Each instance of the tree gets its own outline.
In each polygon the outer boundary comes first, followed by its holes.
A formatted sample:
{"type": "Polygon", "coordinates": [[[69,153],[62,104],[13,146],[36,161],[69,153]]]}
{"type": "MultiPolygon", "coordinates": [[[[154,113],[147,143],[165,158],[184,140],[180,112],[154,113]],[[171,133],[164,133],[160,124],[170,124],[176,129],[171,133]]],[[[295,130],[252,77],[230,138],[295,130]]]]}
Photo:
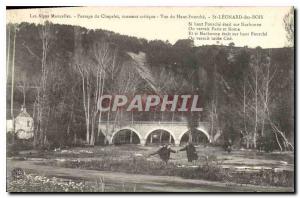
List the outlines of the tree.
{"type": "MultiPolygon", "coordinates": [[[[127,97],[134,97],[135,94],[137,90],[137,88],[141,81],[141,79],[139,75],[136,70],[136,66],[133,60],[127,60],[125,61],[119,65],[119,70],[116,74],[115,78],[114,83],[110,83],[112,84],[114,88],[110,89],[112,94],[125,95],[127,95],[127,97]]],[[[133,123],[134,119],[134,113],[133,111],[129,112],[124,112],[123,109],[117,109],[114,116],[114,120],[113,124],[116,125],[121,125],[124,123],[133,123]]],[[[130,143],[132,143],[133,139],[133,133],[134,132],[130,131],[130,143]]]]}
{"type": "MultiPolygon", "coordinates": [[[[93,44],[92,51],[92,55],[96,62],[94,70],[96,81],[96,85],[94,93],[94,107],[92,119],[92,126],[91,143],[94,144],[95,142],[95,128],[97,113],[98,115],[98,122],[100,123],[102,120],[102,112],[97,109],[100,97],[104,94],[105,85],[107,88],[110,83],[111,86],[107,89],[112,89],[114,83],[117,78],[116,75],[119,69],[119,66],[117,58],[117,49],[113,50],[109,43],[104,40],[99,40],[101,41],[97,41],[93,44]]],[[[110,120],[110,109],[107,115],[107,127],[110,120]]],[[[100,133],[99,127],[97,135],[98,137],[100,133]]],[[[107,131],[105,135],[107,142],[108,137],[107,136],[107,131]]]]}
{"type": "MultiPolygon", "coordinates": [[[[250,71],[247,77],[247,85],[245,84],[243,88],[244,89],[243,106],[244,117],[245,117],[253,123],[244,126],[248,139],[250,134],[252,142],[254,148],[257,148],[257,144],[258,138],[265,138],[266,136],[270,136],[269,138],[272,138],[270,135],[265,133],[266,129],[271,130],[275,137],[278,147],[282,150],[286,148],[287,146],[293,149],[292,145],[287,139],[285,134],[281,131],[279,126],[275,124],[274,116],[272,115],[276,108],[278,102],[273,98],[277,98],[274,94],[276,93],[274,86],[274,78],[276,78],[277,72],[277,65],[273,63],[270,56],[271,52],[267,53],[263,52],[261,49],[257,48],[255,55],[252,55],[250,63],[250,71]],[[249,129],[250,126],[253,129],[249,129]],[[250,92],[247,91],[249,88],[250,92]],[[282,144],[286,145],[284,147],[282,144]]],[[[245,123],[246,118],[244,118],[245,123]]]]}
{"type": "Polygon", "coordinates": [[[99,40],[92,43],[92,46],[88,46],[88,48],[84,48],[82,44],[82,37],[84,36],[85,32],[76,27],[74,30],[75,32],[75,44],[74,65],[75,71],[77,71],[81,79],[83,100],[82,101],[85,116],[86,132],[86,143],[90,145],[94,145],[96,133],[95,134],[97,115],[100,123],[101,121],[102,112],[99,112],[97,108],[98,106],[98,102],[104,91],[106,85],[105,81],[109,73],[113,79],[114,75],[116,66],[116,53],[113,52],[110,46],[107,42],[103,40],[99,40]]]}
{"type": "Polygon", "coordinates": [[[7,46],[6,51],[7,49],[6,54],[7,52],[6,59],[6,80],[8,80],[8,76],[10,64],[10,60],[11,46],[11,32],[12,26],[13,25],[9,24],[7,26],[7,46]]]}
{"type": "Polygon", "coordinates": [[[47,21],[39,27],[39,36],[41,40],[42,44],[41,50],[42,54],[40,59],[41,67],[41,72],[40,77],[37,83],[37,93],[36,100],[34,104],[34,117],[35,121],[34,140],[34,145],[42,147],[46,144],[47,140],[46,134],[48,121],[50,110],[48,103],[47,93],[47,81],[49,69],[49,59],[48,55],[50,48],[51,42],[53,38],[52,28],[52,24],[47,21]]]}
{"type": "MultiPolygon", "coordinates": [[[[13,133],[15,133],[15,126],[14,109],[14,90],[15,72],[15,64],[16,46],[16,39],[18,28],[18,26],[17,25],[13,25],[13,42],[12,57],[12,61],[11,78],[11,110],[10,108],[11,117],[13,125],[13,133]]],[[[7,67],[9,67],[9,62],[10,46],[8,46],[8,54],[7,56],[8,60],[7,67]]],[[[9,38],[8,38],[10,41],[10,28],[9,31],[9,38]]]]}
{"type": "Polygon", "coordinates": [[[74,64],[75,68],[78,72],[80,76],[82,83],[82,90],[83,102],[82,100],[85,115],[86,133],[86,142],[87,144],[91,144],[91,139],[90,137],[91,133],[90,129],[91,121],[91,112],[90,114],[91,108],[91,101],[90,103],[92,91],[91,89],[92,83],[91,78],[93,71],[91,70],[92,68],[90,59],[89,59],[87,54],[84,50],[81,44],[81,34],[83,33],[79,31],[78,28],[75,28],[75,45],[74,64]]]}
{"type": "Polygon", "coordinates": [[[26,94],[30,87],[29,86],[29,81],[28,76],[26,72],[27,71],[21,71],[19,77],[19,81],[17,82],[17,86],[18,90],[22,93],[23,97],[23,107],[26,107],[26,94]]]}

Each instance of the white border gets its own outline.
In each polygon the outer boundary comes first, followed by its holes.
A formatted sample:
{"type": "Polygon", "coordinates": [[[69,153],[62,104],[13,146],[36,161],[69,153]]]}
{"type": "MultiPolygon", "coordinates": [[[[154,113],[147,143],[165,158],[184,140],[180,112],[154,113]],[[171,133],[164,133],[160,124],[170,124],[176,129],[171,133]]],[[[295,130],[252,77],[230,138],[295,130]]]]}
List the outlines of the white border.
{"type": "Polygon", "coordinates": [[[98,5],[105,6],[287,6],[295,4],[296,1],[292,0],[284,0],[286,1],[280,0],[275,1],[265,0],[248,0],[244,1],[236,0],[230,0],[226,1],[222,0],[208,0],[204,1],[186,0],[176,0],[178,1],[170,0],[163,0],[165,1],[157,0],[144,1],[134,0],[102,0],[101,2],[97,1],[89,0],[81,1],[83,0],[74,0],[70,1],[62,0],[48,0],[44,1],[34,0],[21,1],[17,0],[4,0],[5,5],[27,5],[25,6],[34,5],[39,6],[46,5],[59,5],[64,6],[68,5],[69,6],[73,5],[82,6],[94,6],[98,5]]]}
{"type": "MultiPolygon", "coordinates": [[[[0,123],[1,131],[0,129],[1,150],[0,154],[1,158],[0,185],[0,193],[1,197],[7,197],[11,195],[6,192],[6,151],[6,135],[5,128],[6,120],[6,95],[5,82],[6,84],[5,75],[6,70],[5,67],[5,55],[6,51],[5,46],[5,20],[5,6],[295,6],[296,9],[300,9],[300,0],[290,0],[247,0],[243,1],[239,0],[230,0],[226,1],[222,0],[207,0],[203,1],[181,0],[153,0],[149,1],[133,0],[102,0],[101,3],[94,0],[74,0],[70,1],[62,0],[28,0],[24,1],[16,0],[2,0],[0,10],[0,28],[1,26],[0,39],[1,46],[0,53],[0,61],[1,65],[0,76],[0,88],[2,97],[0,97],[0,123]]],[[[166,196],[165,194],[161,195],[155,194],[151,196],[160,197],[166,196]]],[[[210,195],[198,194],[192,194],[198,196],[205,197],[210,195]]],[[[267,195],[263,195],[251,194],[256,197],[262,197],[267,195]]],[[[111,195],[106,195],[96,194],[99,196],[112,197],[111,195]]],[[[281,198],[289,195],[278,194],[281,198]]],[[[299,86],[297,82],[297,93],[299,93],[299,86]]],[[[62,197],[66,195],[60,194],[55,196],[62,197]]],[[[299,133],[297,136],[297,143],[299,143],[299,133]]],[[[115,196],[126,196],[126,194],[120,194],[115,196]]],[[[85,198],[86,194],[78,196],[85,198]]],[[[187,195],[179,194],[181,196],[192,195],[190,194],[185,194],[187,195]]],[[[299,20],[297,20],[297,27],[299,27],[299,20]]],[[[297,57],[299,57],[299,50],[297,50],[297,57]]],[[[297,39],[299,35],[299,29],[297,32],[297,39]]],[[[297,77],[299,74],[299,69],[297,69],[297,77]]],[[[299,152],[297,152],[297,160],[299,157],[299,152]]],[[[299,114],[296,121],[299,122],[299,114]]],[[[73,196],[73,194],[69,194],[66,196],[73,196]]],[[[299,95],[297,94],[298,101],[299,103],[299,95]]],[[[240,194],[237,196],[246,196],[241,194],[240,194]]],[[[174,194],[170,194],[169,196],[174,196],[174,194]]],[[[232,196],[232,194],[228,194],[227,196],[232,196]]],[[[138,197],[143,195],[137,194],[138,197]]],[[[297,173],[299,173],[299,169],[297,169],[297,173]]],[[[134,196],[134,194],[130,194],[130,196],[134,196]]],[[[299,11],[296,13],[299,15],[299,11]]],[[[272,194],[267,196],[273,196],[272,194]]],[[[298,45],[296,44],[297,49],[298,45]]]]}

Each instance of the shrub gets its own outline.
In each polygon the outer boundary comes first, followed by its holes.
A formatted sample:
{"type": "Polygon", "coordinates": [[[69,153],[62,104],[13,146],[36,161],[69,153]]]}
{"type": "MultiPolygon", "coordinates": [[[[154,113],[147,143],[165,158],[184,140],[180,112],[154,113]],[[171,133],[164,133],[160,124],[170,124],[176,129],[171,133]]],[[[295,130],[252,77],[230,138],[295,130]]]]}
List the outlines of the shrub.
{"type": "MultiPolygon", "coordinates": [[[[53,161],[49,164],[70,168],[77,168],[104,171],[122,172],[136,174],[162,175],[165,176],[178,176],[189,179],[201,179],[213,181],[232,182],[246,184],[264,185],[287,186],[293,186],[293,171],[275,172],[275,170],[262,170],[258,172],[238,172],[232,169],[224,168],[221,166],[221,162],[217,160],[214,156],[207,156],[204,164],[197,166],[179,166],[173,163],[166,164],[162,162],[153,161],[149,161],[145,158],[140,157],[129,160],[121,160],[110,157],[105,157],[101,160],[79,161],[81,160],[70,160],[61,162],[53,161]]],[[[47,162],[48,166],[49,162],[47,162]]]]}
{"type": "Polygon", "coordinates": [[[98,190],[96,188],[92,186],[86,185],[82,182],[74,182],[70,180],[68,181],[64,181],[60,179],[54,177],[50,178],[42,176],[36,176],[29,174],[25,174],[23,178],[19,179],[12,179],[12,178],[8,181],[7,190],[9,192],[87,192],[94,191],[98,190]]]}

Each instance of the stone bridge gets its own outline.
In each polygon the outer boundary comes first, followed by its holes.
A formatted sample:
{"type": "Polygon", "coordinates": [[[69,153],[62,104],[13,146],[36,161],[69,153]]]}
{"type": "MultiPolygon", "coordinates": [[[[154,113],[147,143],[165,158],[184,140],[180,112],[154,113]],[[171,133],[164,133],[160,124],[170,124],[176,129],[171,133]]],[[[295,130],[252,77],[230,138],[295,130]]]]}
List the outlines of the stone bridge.
{"type": "MultiPolygon", "coordinates": [[[[141,145],[145,145],[147,139],[151,133],[157,130],[162,130],[167,132],[171,135],[174,140],[175,145],[179,145],[183,135],[189,131],[189,129],[186,122],[156,122],[134,121],[136,122],[131,122],[127,124],[119,126],[115,125],[114,122],[100,122],[99,124],[99,128],[104,134],[107,133],[106,137],[111,145],[116,134],[123,130],[128,130],[132,131],[139,137],[140,143],[141,145]]],[[[207,122],[199,122],[199,124],[197,128],[198,131],[204,134],[207,138],[210,143],[212,139],[209,134],[210,129],[209,127],[209,123],[207,122]]]]}

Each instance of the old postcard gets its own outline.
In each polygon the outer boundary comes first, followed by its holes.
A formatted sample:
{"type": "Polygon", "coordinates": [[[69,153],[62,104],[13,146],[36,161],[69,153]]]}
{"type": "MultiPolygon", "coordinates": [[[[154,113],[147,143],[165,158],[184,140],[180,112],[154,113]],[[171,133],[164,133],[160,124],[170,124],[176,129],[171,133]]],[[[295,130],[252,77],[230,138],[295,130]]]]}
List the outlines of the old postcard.
{"type": "Polygon", "coordinates": [[[7,8],[6,38],[6,82],[7,192],[294,192],[295,171],[294,80],[294,7],[60,7],[50,8],[7,8]]]}

